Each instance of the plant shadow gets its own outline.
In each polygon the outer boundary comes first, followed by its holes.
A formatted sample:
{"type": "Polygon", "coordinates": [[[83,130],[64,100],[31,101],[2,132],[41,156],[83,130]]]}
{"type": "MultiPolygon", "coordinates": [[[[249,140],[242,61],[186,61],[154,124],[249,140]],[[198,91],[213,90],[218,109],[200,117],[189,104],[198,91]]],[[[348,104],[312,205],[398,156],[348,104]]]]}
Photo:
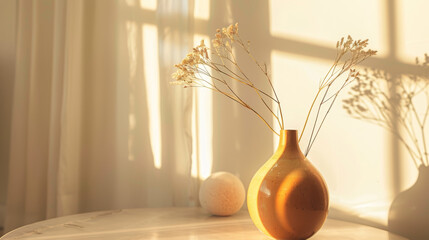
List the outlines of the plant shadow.
{"type": "Polygon", "coordinates": [[[402,145],[418,171],[417,181],[408,189],[401,191],[400,185],[402,184],[401,178],[404,171],[400,167],[401,163],[393,161],[394,168],[400,170],[392,172],[392,182],[390,190],[393,196],[396,196],[390,206],[388,217],[388,230],[412,240],[429,239],[429,195],[426,191],[429,187],[429,156],[426,136],[428,132],[426,127],[429,113],[429,56],[425,54],[422,62],[416,57],[416,67],[412,73],[404,74],[395,73],[395,69],[383,70],[366,69],[351,88],[349,97],[343,101],[343,108],[354,118],[375,124],[392,133],[395,139],[402,145]]]}
{"type": "Polygon", "coordinates": [[[388,219],[388,227],[389,231],[408,237],[411,240],[418,240],[429,239],[429,196],[428,192],[429,186],[429,166],[419,166],[419,174],[416,182],[408,189],[398,194],[393,201],[390,207],[388,219]]]}

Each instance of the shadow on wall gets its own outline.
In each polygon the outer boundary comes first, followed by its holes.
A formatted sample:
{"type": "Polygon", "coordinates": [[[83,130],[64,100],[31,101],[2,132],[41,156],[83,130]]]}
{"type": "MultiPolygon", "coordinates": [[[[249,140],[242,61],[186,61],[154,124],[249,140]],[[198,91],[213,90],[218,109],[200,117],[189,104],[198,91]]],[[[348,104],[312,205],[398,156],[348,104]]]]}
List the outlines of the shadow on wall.
{"type": "MultiPolygon", "coordinates": [[[[392,75],[386,71],[376,70],[366,70],[351,89],[349,98],[343,101],[343,107],[352,117],[376,124],[392,132],[405,148],[419,172],[417,180],[410,188],[397,194],[390,206],[388,220],[388,230],[406,237],[412,240],[429,239],[429,195],[427,191],[429,187],[429,157],[426,136],[428,132],[426,128],[429,111],[429,56],[425,55],[422,64],[416,58],[416,63],[418,67],[414,73],[408,74],[392,75]]],[[[399,189],[398,185],[392,188],[399,189]]]]}

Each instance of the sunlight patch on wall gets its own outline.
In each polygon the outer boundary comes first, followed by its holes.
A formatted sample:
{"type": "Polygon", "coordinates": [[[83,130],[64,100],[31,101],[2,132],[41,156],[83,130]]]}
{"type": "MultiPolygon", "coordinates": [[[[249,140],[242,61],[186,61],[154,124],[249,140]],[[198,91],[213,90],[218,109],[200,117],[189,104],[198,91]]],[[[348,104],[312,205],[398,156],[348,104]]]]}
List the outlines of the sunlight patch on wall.
{"type": "MultiPolygon", "coordinates": [[[[388,148],[386,131],[378,126],[350,117],[342,107],[342,99],[350,96],[347,88],[339,96],[328,115],[324,124],[309,154],[308,158],[322,174],[328,184],[332,206],[345,205],[352,211],[347,214],[364,217],[378,222],[382,222],[388,210],[388,204],[382,199],[389,199],[391,190],[387,187],[390,183],[390,175],[387,170],[392,164],[388,148]],[[378,208],[378,212],[373,211],[378,208]]],[[[272,51],[271,55],[272,73],[273,84],[276,89],[283,107],[286,128],[297,128],[301,131],[310,106],[318,90],[319,81],[325,76],[333,61],[303,56],[277,51],[272,51]]],[[[306,149],[315,114],[312,114],[300,145],[302,152],[306,149]]],[[[276,137],[275,147],[278,141],[276,137]]]]}
{"type": "Polygon", "coordinates": [[[157,0],[140,0],[140,4],[141,8],[149,10],[156,10],[157,8],[157,0]]]}
{"type": "Polygon", "coordinates": [[[129,93],[129,111],[128,118],[129,116],[128,133],[128,161],[135,161],[134,150],[134,143],[136,122],[135,111],[135,91],[133,87],[135,84],[135,80],[137,64],[137,34],[138,28],[137,23],[130,21],[126,21],[127,41],[128,56],[129,66],[129,84],[130,88],[129,93]]]}
{"type": "Polygon", "coordinates": [[[422,58],[424,53],[428,53],[429,37],[429,22],[425,18],[428,12],[422,9],[429,9],[429,1],[413,1],[397,0],[397,21],[398,25],[397,30],[398,43],[399,49],[397,50],[398,54],[402,61],[409,63],[414,63],[416,57],[422,58]]]}
{"type": "MultiPolygon", "coordinates": [[[[203,180],[210,176],[212,171],[213,157],[213,98],[211,90],[200,88],[194,88],[193,100],[192,123],[193,148],[191,174],[194,177],[198,177],[203,180]]],[[[207,45],[209,42],[209,37],[205,35],[194,35],[194,45],[198,45],[203,38],[207,45]]],[[[202,78],[209,80],[207,76],[202,76],[202,78]]]]}
{"type": "Polygon", "coordinates": [[[127,37],[127,42],[129,61],[129,70],[130,78],[131,78],[135,77],[136,73],[137,65],[137,32],[138,28],[137,27],[137,23],[131,21],[127,21],[126,23],[127,37]]]}
{"type": "Polygon", "coordinates": [[[197,19],[208,20],[210,17],[210,0],[195,0],[194,3],[194,17],[197,19]]]}
{"type": "Polygon", "coordinates": [[[344,199],[334,197],[331,201],[335,203],[330,205],[330,215],[336,218],[348,221],[356,221],[356,219],[364,219],[369,222],[370,222],[372,226],[376,225],[381,226],[387,226],[388,222],[388,217],[391,200],[386,198],[376,198],[371,201],[362,202],[354,201],[349,202],[342,200],[344,199]]]}
{"type": "Polygon", "coordinates": [[[199,154],[198,144],[198,140],[197,111],[197,98],[196,89],[193,89],[193,93],[192,96],[193,100],[192,105],[192,117],[191,121],[192,135],[192,143],[191,164],[191,175],[192,177],[197,178],[199,173],[199,163],[198,158],[199,154]]]}
{"type": "MultiPolygon", "coordinates": [[[[272,77],[273,85],[276,90],[282,105],[286,130],[287,129],[297,129],[301,131],[310,105],[315,94],[316,94],[319,81],[322,76],[324,71],[329,69],[327,62],[316,58],[307,58],[274,50],[271,53],[272,77]]],[[[278,137],[274,136],[275,141],[273,146],[277,147],[278,137]]]]}
{"type": "Polygon", "coordinates": [[[160,89],[158,47],[158,33],[156,25],[147,24],[143,24],[142,29],[143,47],[144,67],[146,90],[148,105],[149,126],[150,138],[154,160],[154,166],[159,170],[162,166],[161,157],[162,151],[161,147],[162,141],[161,136],[161,124],[160,89]]]}
{"type": "Polygon", "coordinates": [[[131,6],[135,6],[136,2],[136,0],[125,0],[126,5],[131,6]]]}
{"type": "Polygon", "coordinates": [[[337,41],[338,40],[349,35],[356,39],[370,39],[370,48],[379,50],[377,56],[382,56],[386,54],[386,46],[387,42],[386,35],[384,1],[365,0],[356,2],[330,0],[322,1],[313,0],[307,1],[292,1],[270,0],[270,29],[271,35],[282,38],[286,38],[297,41],[334,48],[337,41]]]}
{"type": "Polygon", "coordinates": [[[213,134],[212,133],[212,93],[205,89],[194,89],[193,96],[192,123],[192,145],[193,143],[191,175],[192,177],[199,178],[203,180],[211,175],[213,158],[212,141],[213,134]]]}

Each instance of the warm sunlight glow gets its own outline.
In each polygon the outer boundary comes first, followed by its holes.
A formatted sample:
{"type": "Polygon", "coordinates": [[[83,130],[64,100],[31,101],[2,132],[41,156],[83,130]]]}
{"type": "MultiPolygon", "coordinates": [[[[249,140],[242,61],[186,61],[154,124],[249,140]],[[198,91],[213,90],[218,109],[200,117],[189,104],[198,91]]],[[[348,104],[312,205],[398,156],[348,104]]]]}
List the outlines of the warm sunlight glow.
{"type": "Polygon", "coordinates": [[[202,91],[206,89],[199,89],[199,93],[197,94],[198,106],[197,104],[198,122],[198,130],[199,164],[200,168],[199,173],[200,178],[205,179],[210,176],[212,168],[213,158],[213,152],[212,148],[213,142],[213,131],[212,96],[212,91],[202,91]]]}
{"type": "Polygon", "coordinates": [[[135,6],[136,0],[125,0],[125,3],[129,6],[135,6]]]}
{"type": "Polygon", "coordinates": [[[208,111],[212,109],[212,93],[206,93],[209,91],[205,89],[194,89],[193,96],[192,123],[192,146],[193,144],[192,158],[191,175],[196,178],[198,177],[203,180],[210,176],[211,172],[213,159],[212,158],[212,113],[208,111]],[[210,106],[208,110],[206,106],[210,106]],[[207,97],[208,94],[210,98],[207,97]]]}
{"type": "MultiPolygon", "coordinates": [[[[308,58],[303,62],[301,57],[297,56],[299,55],[288,54],[275,50],[271,52],[272,76],[274,86],[281,94],[278,93],[280,100],[283,105],[283,110],[286,114],[284,115],[285,127],[287,129],[296,129],[301,130],[304,121],[310,105],[318,86],[318,82],[322,75],[324,70],[328,70],[329,68],[325,61],[323,65],[321,60],[315,58],[311,59],[308,58]],[[295,102],[300,103],[301,104],[289,104],[295,102]]],[[[277,147],[278,142],[278,138],[275,134],[275,138],[274,146],[277,147]]]]}
{"type": "Polygon", "coordinates": [[[336,41],[345,36],[350,35],[354,38],[359,39],[364,39],[369,38],[371,43],[371,48],[379,50],[378,57],[385,54],[387,41],[385,37],[386,28],[384,26],[385,19],[384,2],[379,0],[364,0],[351,3],[347,1],[325,0],[326,1],[311,0],[304,3],[301,1],[270,0],[270,31],[273,36],[326,47],[335,47],[336,41]]]}
{"type": "Polygon", "coordinates": [[[149,10],[156,10],[157,6],[157,0],[140,0],[140,4],[141,8],[149,10]]]}
{"type": "Polygon", "coordinates": [[[399,50],[398,48],[398,54],[402,61],[409,63],[414,63],[415,58],[418,57],[422,58],[423,54],[429,51],[428,45],[429,39],[429,31],[426,30],[429,29],[429,21],[423,20],[420,15],[415,13],[420,12],[420,9],[429,9],[429,1],[412,1],[398,0],[397,3],[397,25],[398,23],[397,32],[399,50]]]}
{"type": "Polygon", "coordinates": [[[126,22],[127,38],[128,55],[129,59],[129,70],[130,78],[134,78],[136,74],[137,64],[137,29],[138,31],[137,23],[129,21],[126,22]]]}
{"type": "MultiPolygon", "coordinates": [[[[129,82],[130,86],[134,86],[136,80],[135,75],[136,77],[137,59],[137,33],[138,27],[135,22],[127,21],[126,23],[127,39],[127,43],[129,66],[129,82]]],[[[134,149],[135,145],[135,129],[136,125],[135,106],[135,93],[133,88],[130,88],[129,97],[129,111],[128,144],[128,161],[135,161],[134,149]]]]}
{"type": "MultiPolygon", "coordinates": [[[[191,173],[193,177],[198,177],[203,180],[210,176],[212,171],[213,155],[213,106],[212,91],[205,89],[198,89],[194,88],[193,117],[192,125],[193,133],[193,145],[192,164],[191,173]]],[[[210,42],[208,36],[202,35],[195,35],[194,40],[194,44],[199,44],[202,38],[207,44],[210,42]]]]}
{"type": "Polygon", "coordinates": [[[210,0],[195,0],[194,3],[194,17],[197,19],[208,20],[210,17],[210,0]]]}
{"type": "Polygon", "coordinates": [[[364,219],[369,222],[374,226],[380,226],[387,225],[388,213],[389,215],[390,200],[386,198],[385,199],[375,198],[369,201],[365,202],[357,202],[359,201],[351,202],[346,202],[342,199],[334,198],[330,200],[335,203],[330,205],[330,211],[336,215],[336,217],[342,219],[350,221],[356,221],[356,219],[364,219]]]}
{"type": "MultiPolygon", "coordinates": [[[[389,155],[389,148],[382,144],[387,138],[386,131],[379,127],[365,122],[352,119],[342,107],[342,98],[348,96],[348,90],[342,92],[332,108],[310,153],[308,158],[322,173],[329,187],[332,206],[344,203],[351,212],[347,212],[356,216],[363,216],[381,224],[388,210],[389,204],[376,199],[388,199],[390,194],[389,183],[390,176],[389,171],[392,159],[389,155]],[[364,179],[362,173],[366,173],[364,179]],[[376,213],[374,209],[379,209],[376,213]]],[[[286,53],[278,51],[272,51],[271,58],[273,83],[284,107],[286,128],[297,128],[301,131],[303,122],[313,99],[317,91],[319,81],[326,73],[330,67],[332,61],[286,53]]],[[[307,126],[306,133],[300,143],[301,150],[305,150],[311,127],[307,126]]],[[[275,138],[275,146],[277,146],[278,138],[275,138]]]]}
{"type": "Polygon", "coordinates": [[[161,155],[162,151],[161,146],[162,142],[161,135],[161,121],[160,90],[158,48],[158,34],[156,25],[144,24],[142,28],[143,50],[145,79],[146,85],[146,90],[148,105],[149,127],[151,144],[154,160],[154,166],[158,169],[162,168],[161,155]]]}
{"type": "Polygon", "coordinates": [[[193,100],[192,105],[192,114],[191,124],[192,130],[192,140],[191,167],[191,176],[195,178],[199,177],[198,176],[199,163],[198,158],[198,134],[197,129],[198,131],[197,124],[197,96],[197,92],[194,88],[192,96],[193,100]]]}

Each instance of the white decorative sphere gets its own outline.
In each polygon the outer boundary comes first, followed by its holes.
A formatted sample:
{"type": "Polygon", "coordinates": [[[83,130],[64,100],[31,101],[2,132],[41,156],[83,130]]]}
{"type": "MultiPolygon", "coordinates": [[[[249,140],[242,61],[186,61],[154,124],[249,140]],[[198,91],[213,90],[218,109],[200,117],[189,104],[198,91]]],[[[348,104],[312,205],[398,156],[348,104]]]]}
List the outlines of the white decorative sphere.
{"type": "Polygon", "coordinates": [[[223,216],[228,216],[234,214],[239,211],[243,204],[245,199],[245,190],[243,184],[239,178],[232,174],[227,172],[215,172],[202,183],[199,193],[199,198],[201,206],[209,212],[214,215],[223,216]]]}

